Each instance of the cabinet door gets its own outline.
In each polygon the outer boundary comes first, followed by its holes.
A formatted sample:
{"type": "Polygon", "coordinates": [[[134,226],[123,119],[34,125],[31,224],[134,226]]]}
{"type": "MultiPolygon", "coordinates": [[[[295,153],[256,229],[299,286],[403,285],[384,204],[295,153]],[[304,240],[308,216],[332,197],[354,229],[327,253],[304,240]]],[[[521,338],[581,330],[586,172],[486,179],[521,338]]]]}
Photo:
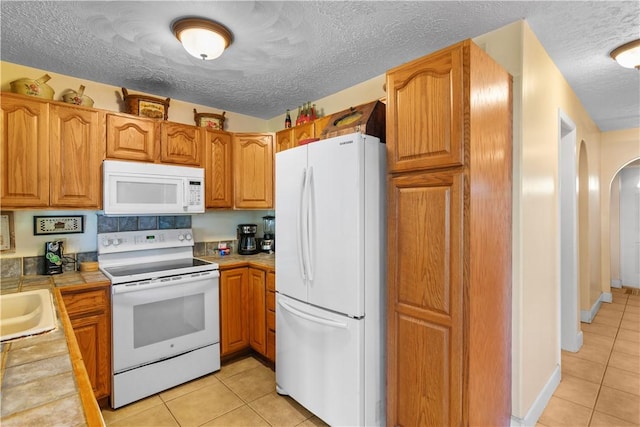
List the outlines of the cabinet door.
{"type": "Polygon", "coordinates": [[[387,128],[386,143],[390,154],[388,158],[388,172],[397,172],[463,164],[464,115],[464,93],[463,68],[464,48],[463,44],[459,44],[388,71],[386,79],[387,91],[387,128]]]}
{"type": "Polygon", "coordinates": [[[231,165],[232,153],[232,145],[231,134],[221,131],[207,130],[203,130],[204,134],[205,154],[205,192],[206,190],[205,202],[207,208],[233,208],[232,180],[233,180],[231,165]]]}
{"type": "Polygon", "coordinates": [[[413,174],[390,178],[388,192],[388,260],[387,337],[388,425],[462,425],[463,349],[463,243],[462,239],[463,215],[463,172],[413,174]],[[416,382],[416,378],[429,379],[416,382]]]}
{"type": "Polygon", "coordinates": [[[259,269],[249,268],[249,280],[250,296],[249,300],[250,326],[250,343],[252,348],[261,354],[266,355],[266,293],[265,272],[259,269]]]}
{"type": "Polygon", "coordinates": [[[3,93],[1,98],[2,106],[2,115],[0,123],[0,204],[4,207],[46,207],[49,203],[49,136],[48,117],[49,111],[47,103],[29,100],[22,97],[16,97],[3,93]]]}
{"type": "Polygon", "coordinates": [[[293,129],[285,129],[276,133],[275,141],[275,152],[279,152],[293,147],[292,136],[293,129]]]}
{"type": "Polygon", "coordinates": [[[315,130],[314,122],[311,122],[296,126],[293,130],[293,136],[292,147],[298,146],[300,141],[303,140],[315,137],[314,128],[315,130]]]}
{"type": "Polygon", "coordinates": [[[190,166],[201,166],[201,128],[177,123],[161,122],[160,155],[161,162],[172,163],[190,166]]]}
{"type": "Polygon", "coordinates": [[[271,209],[273,205],[273,175],[274,171],[273,134],[235,134],[233,151],[235,204],[235,208],[256,209],[271,209]]]}
{"type": "Polygon", "coordinates": [[[221,357],[249,347],[249,326],[248,303],[249,294],[248,283],[248,268],[239,268],[221,271],[220,290],[220,317],[221,339],[221,357]]]}
{"type": "Polygon", "coordinates": [[[96,399],[100,399],[110,395],[111,383],[111,331],[109,286],[105,286],[98,289],[87,289],[68,291],[62,291],[62,297],[74,331],[87,373],[93,388],[96,399]]]}
{"type": "Polygon", "coordinates": [[[85,367],[89,377],[96,399],[100,399],[110,395],[110,385],[111,381],[110,366],[110,361],[105,355],[110,354],[110,343],[107,338],[109,333],[109,321],[105,314],[71,318],[71,322],[85,367]]]}
{"type": "Polygon", "coordinates": [[[106,158],[153,162],[155,159],[156,151],[155,147],[157,139],[156,134],[156,122],[149,119],[138,119],[128,116],[123,116],[112,114],[107,114],[106,145],[106,158]]]}
{"type": "Polygon", "coordinates": [[[105,150],[105,133],[104,114],[98,111],[69,106],[50,104],[50,206],[57,207],[69,207],[100,208],[102,199],[101,165],[105,150]]]}

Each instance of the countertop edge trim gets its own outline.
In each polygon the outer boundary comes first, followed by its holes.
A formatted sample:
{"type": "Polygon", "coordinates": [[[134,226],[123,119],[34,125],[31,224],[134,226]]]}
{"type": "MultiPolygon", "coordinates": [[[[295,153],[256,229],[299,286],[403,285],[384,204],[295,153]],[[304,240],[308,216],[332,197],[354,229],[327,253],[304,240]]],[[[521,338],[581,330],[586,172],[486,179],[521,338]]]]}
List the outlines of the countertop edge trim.
{"type": "Polygon", "coordinates": [[[69,354],[73,368],[79,391],[79,394],[83,409],[87,425],[91,427],[96,426],[104,427],[106,425],[95,397],[93,391],[82,357],[62,296],[60,289],[55,288],[54,292],[60,310],[60,314],[69,351],[69,354]]]}

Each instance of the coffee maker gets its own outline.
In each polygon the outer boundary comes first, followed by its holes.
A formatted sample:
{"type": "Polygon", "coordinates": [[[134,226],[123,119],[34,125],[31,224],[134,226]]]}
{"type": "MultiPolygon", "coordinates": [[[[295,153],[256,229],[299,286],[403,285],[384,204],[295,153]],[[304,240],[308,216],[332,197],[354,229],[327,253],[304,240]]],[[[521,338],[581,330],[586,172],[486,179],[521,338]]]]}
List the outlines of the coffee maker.
{"type": "Polygon", "coordinates": [[[239,224],[237,227],[239,242],[238,253],[242,255],[250,255],[255,254],[259,252],[256,241],[255,234],[257,230],[257,224],[239,224]]]}
{"type": "Polygon", "coordinates": [[[62,263],[63,245],[63,241],[50,241],[45,243],[45,274],[52,275],[56,274],[60,274],[63,272],[62,263]]]}
{"type": "Polygon", "coordinates": [[[263,233],[264,233],[261,245],[261,248],[263,252],[271,253],[275,251],[275,216],[263,216],[263,233]]]}

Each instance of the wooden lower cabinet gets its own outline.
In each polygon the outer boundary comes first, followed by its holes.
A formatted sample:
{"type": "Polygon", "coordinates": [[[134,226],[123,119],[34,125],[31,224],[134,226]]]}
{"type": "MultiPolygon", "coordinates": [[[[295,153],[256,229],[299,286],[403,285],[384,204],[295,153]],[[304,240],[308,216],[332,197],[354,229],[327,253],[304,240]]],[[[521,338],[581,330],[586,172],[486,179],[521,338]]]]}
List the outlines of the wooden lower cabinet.
{"type": "Polygon", "coordinates": [[[221,341],[221,356],[227,356],[251,349],[275,363],[275,272],[267,267],[260,268],[248,266],[221,270],[220,291],[220,319],[221,341]]]}
{"type": "Polygon", "coordinates": [[[111,390],[111,323],[110,288],[108,284],[96,286],[90,285],[79,287],[60,289],[61,294],[79,347],[82,358],[97,400],[109,397],[111,390]]]}
{"type": "Polygon", "coordinates": [[[220,285],[220,316],[221,348],[221,356],[226,356],[248,348],[250,347],[249,338],[249,312],[248,308],[249,292],[248,270],[246,267],[221,270],[220,285]]]}
{"type": "Polygon", "coordinates": [[[266,294],[265,271],[254,268],[249,268],[249,305],[250,309],[249,313],[250,323],[250,343],[251,347],[262,355],[266,355],[266,294]]]}

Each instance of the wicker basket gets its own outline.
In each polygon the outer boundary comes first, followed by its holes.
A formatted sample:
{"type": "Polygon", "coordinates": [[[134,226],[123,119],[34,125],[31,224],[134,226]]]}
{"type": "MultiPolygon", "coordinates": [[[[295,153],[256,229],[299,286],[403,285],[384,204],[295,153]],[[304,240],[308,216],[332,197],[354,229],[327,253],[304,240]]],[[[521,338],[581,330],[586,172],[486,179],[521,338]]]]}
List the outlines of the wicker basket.
{"type": "Polygon", "coordinates": [[[37,97],[52,100],[54,95],[54,91],[46,82],[52,78],[47,74],[46,74],[35,80],[34,79],[22,78],[14,81],[10,83],[12,92],[15,93],[37,97]]]}

